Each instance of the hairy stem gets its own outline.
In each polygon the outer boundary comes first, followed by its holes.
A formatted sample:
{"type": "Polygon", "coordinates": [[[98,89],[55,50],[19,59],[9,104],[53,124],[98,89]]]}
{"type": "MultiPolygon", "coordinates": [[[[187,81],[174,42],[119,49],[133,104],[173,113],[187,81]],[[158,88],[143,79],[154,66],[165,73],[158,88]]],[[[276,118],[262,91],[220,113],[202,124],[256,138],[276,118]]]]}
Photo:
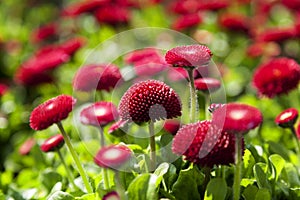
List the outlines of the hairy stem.
{"type": "Polygon", "coordinates": [[[154,126],[154,122],[151,120],[149,124],[149,130],[150,138],[149,136],[150,150],[150,171],[154,171],[156,166],[156,150],[155,139],[154,126]]]}
{"type": "Polygon", "coordinates": [[[236,134],[235,135],[235,171],[234,177],[233,190],[234,200],[239,200],[240,198],[240,182],[241,178],[242,162],[242,135],[238,133],[236,134]]]}
{"type": "Polygon", "coordinates": [[[195,89],[194,81],[194,77],[193,75],[194,69],[187,69],[188,74],[189,78],[190,95],[190,122],[195,122],[197,113],[197,104],[196,106],[197,99],[197,95],[195,89]]]}

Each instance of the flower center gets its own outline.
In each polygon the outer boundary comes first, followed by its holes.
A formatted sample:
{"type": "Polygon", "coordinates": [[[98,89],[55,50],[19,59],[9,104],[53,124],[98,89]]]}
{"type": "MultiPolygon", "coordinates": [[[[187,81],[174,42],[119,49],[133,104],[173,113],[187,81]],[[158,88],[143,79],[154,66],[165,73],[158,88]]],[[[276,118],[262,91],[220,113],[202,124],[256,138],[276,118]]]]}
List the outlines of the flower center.
{"type": "Polygon", "coordinates": [[[106,151],[103,155],[104,158],[107,159],[112,160],[117,159],[121,156],[121,152],[119,150],[115,149],[110,149],[106,151]]]}

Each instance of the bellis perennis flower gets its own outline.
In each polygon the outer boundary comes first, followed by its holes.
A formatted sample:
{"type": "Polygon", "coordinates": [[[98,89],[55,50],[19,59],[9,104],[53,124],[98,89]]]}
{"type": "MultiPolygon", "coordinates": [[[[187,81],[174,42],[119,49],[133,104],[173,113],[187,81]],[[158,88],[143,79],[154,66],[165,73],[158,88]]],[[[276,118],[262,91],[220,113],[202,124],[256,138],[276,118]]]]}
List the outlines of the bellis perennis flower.
{"type": "Polygon", "coordinates": [[[62,135],[60,134],[56,134],[58,135],[53,136],[46,140],[44,142],[40,147],[43,152],[45,152],[56,151],[56,150],[61,148],[64,144],[64,139],[62,135]]]}
{"type": "Polygon", "coordinates": [[[109,145],[111,146],[102,147],[98,152],[94,158],[94,162],[99,166],[104,168],[108,168],[117,169],[127,162],[131,157],[132,153],[130,149],[127,147],[123,145],[109,145]]]}
{"type": "Polygon", "coordinates": [[[113,103],[109,102],[101,101],[102,102],[97,102],[86,108],[81,111],[80,115],[80,119],[83,124],[91,125],[96,126],[104,126],[118,118],[118,112],[116,107],[113,103]]]}
{"type": "Polygon", "coordinates": [[[205,92],[213,92],[217,90],[221,87],[221,83],[218,79],[212,78],[198,78],[200,79],[196,79],[194,83],[195,84],[195,88],[200,91],[205,92]]]}
{"type": "Polygon", "coordinates": [[[179,46],[172,49],[167,52],[165,56],[166,62],[176,67],[194,68],[200,66],[204,66],[208,64],[211,58],[212,54],[209,48],[203,45],[189,45],[187,46],[179,46]]]}
{"type": "Polygon", "coordinates": [[[60,95],[47,101],[41,104],[34,109],[31,114],[30,119],[30,127],[35,130],[42,130],[47,128],[53,124],[59,122],[64,119],[68,117],[69,113],[72,111],[74,104],[75,106],[76,101],[77,100],[72,97],[67,95],[60,95]]]}
{"type": "Polygon", "coordinates": [[[178,96],[173,89],[168,86],[164,83],[160,81],[154,80],[147,80],[135,84],[129,88],[122,98],[119,105],[119,110],[120,116],[122,120],[131,120],[135,122],[147,122],[151,120],[155,121],[162,119],[169,119],[181,116],[181,103],[178,96]]]}
{"type": "Polygon", "coordinates": [[[263,119],[261,112],[256,108],[245,104],[237,103],[229,103],[217,109],[213,112],[212,123],[223,130],[232,133],[246,133],[250,130],[255,128],[261,124],[263,119]]]}
{"type": "Polygon", "coordinates": [[[181,128],[179,130],[174,138],[172,146],[172,151],[177,154],[185,156],[185,159],[202,166],[213,167],[213,165],[218,165],[223,164],[227,165],[234,162],[234,154],[235,150],[234,148],[235,140],[235,136],[233,135],[211,126],[211,121],[202,121],[191,124],[185,125],[181,128]]]}
{"type": "Polygon", "coordinates": [[[253,77],[253,83],[254,87],[258,90],[259,95],[268,96],[266,97],[272,98],[277,95],[286,94],[297,87],[300,81],[300,67],[297,62],[292,59],[281,57],[283,58],[275,58],[268,62],[259,66],[256,70],[253,77]]]}
{"type": "Polygon", "coordinates": [[[296,122],[296,121],[298,117],[298,110],[294,108],[290,108],[281,112],[275,119],[275,123],[281,127],[285,128],[289,128],[293,127],[296,122]]]}

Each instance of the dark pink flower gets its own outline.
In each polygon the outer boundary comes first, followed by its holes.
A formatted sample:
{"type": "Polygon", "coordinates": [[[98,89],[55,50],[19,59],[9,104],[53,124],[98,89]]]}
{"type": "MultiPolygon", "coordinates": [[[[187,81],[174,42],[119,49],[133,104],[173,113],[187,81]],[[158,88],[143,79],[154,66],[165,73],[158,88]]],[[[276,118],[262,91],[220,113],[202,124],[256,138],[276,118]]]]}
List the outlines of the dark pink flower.
{"type": "Polygon", "coordinates": [[[55,151],[61,148],[64,144],[64,139],[62,135],[60,134],[56,134],[58,135],[55,135],[49,138],[43,142],[43,143],[40,147],[40,149],[44,152],[48,152],[55,151]]]}
{"type": "Polygon", "coordinates": [[[219,22],[221,26],[230,30],[235,31],[242,31],[247,32],[249,28],[249,21],[250,21],[245,15],[237,13],[223,13],[220,17],[219,22]]]}
{"type": "Polygon", "coordinates": [[[209,107],[208,109],[210,113],[212,113],[217,109],[224,106],[226,104],[216,103],[212,103],[209,107]]]}
{"type": "Polygon", "coordinates": [[[166,62],[174,66],[175,67],[182,67],[193,68],[201,66],[206,66],[210,61],[212,54],[209,48],[203,45],[190,45],[188,46],[178,46],[166,52],[165,58],[166,62]]]}
{"type": "Polygon", "coordinates": [[[7,92],[9,88],[6,84],[0,83],[0,97],[4,95],[5,93],[6,95],[6,91],[7,92]]]}
{"type": "Polygon", "coordinates": [[[99,166],[104,168],[108,168],[117,169],[126,163],[130,159],[132,154],[131,150],[127,147],[123,145],[109,145],[111,146],[102,147],[98,152],[94,158],[94,162],[99,166]]]}
{"type": "Polygon", "coordinates": [[[208,10],[215,11],[228,7],[230,5],[230,1],[226,0],[202,0],[199,6],[198,7],[199,10],[208,10]]]}
{"type": "Polygon", "coordinates": [[[261,124],[263,120],[263,118],[261,112],[256,108],[252,106],[244,104],[238,103],[229,103],[217,109],[213,112],[212,119],[212,124],[218,127],[224,131],[231,133],[245,134],[246,133],[250,130],[255,128],[261,124]]]}
{"type": "MultiPolygon", "coordinates": [[[[184,68],[180,67],[175,67],[177,68],[168,68],[168,79],[172,81],[175,81],[188,80],[188,74],[186,70],[184,68]]],[[[194,78],[204,77],[208,75],[208,68],[206,67],[199,67],[194,70],[194,78]]]]}
{"type": "Polygon", "coordinates": [[[248,45],[247,51],[247,55],[250,57],[257,57],[263,55],[266,44],[267,43],[261,42],[258,42],[254,43],[249,46],[248,45]]]}
{"type": "Polygon", "coordinates": [[[82,67],[78,70],[73,79],[73,88],[76,90],[82,91],[103,90],[109,91],[114,88],[117,84],[118,82],[123,80],[120,72],[117,66],[116,66],[112,64],[103,64],[99,65],[90,65],[82,67]]]}
{"type": "Polygon", "coordinates": [[[198,90],[204,92],[214,92],[220,88],[221,87],[221,83],[218,79],[212,78],[199,78],[194,81],[195,87],[198,90]]]}
{"type": "Polygon", "coordinates": [[[275,58],[266,63],[259,66],[254,73],[252,82],[254,86],[258,91],[259,95],[263,95],[272,98],[277,95],[286,94],[297,87],[300,80],[300,67],[297,62],[292,59],[286,58],[275,58]]]}
{"type": "Polygon", "coordinates": [[[177,133],[174,138],[172,146],[172,151],[176,154],[180,155],[184,155],[184,159],[189,160],[189,161],[202,166],[212,167],[215,165],[229,165],[230,163],[234,163],[235,145],[235,138],[234,134],[230,134],[217,128],[212,126],[211,121],[204,121],[198,122],[191,124],[186,125],[179,129],[177,133]]]}
{"type": "Polygon", "coordinates": [[[104,195],[102,199],[105,200],[120,200],[120,198],[117,192],[115,191],[111,191],[113,192],[108,192],[108,193],[104,195]]]}
{"type": "Polygon", "coordinates": [[[51,75],[44,72],[39,71],[41,70],[30,68],[24,67],[20,67],[15,73],[14,77],[14,81],[19,84],[21,85],[30,86],[35,86],[44,83],[48,83],[53,81],[53,77],[51,75]]]}
{"type": "Polygon", "coordinates": [[[176,134],[179,129],[181,125],[181,124],[179,120],[172,119],[168,119],[170,120],[166,120],[164,123],[164,126],[163,127],[165,131],[173,135],[177,135],[176,134]]]}
{"type": "Polygon", "coordinates": [[[256,38],[257,41],[264,42],[271,42],[269,41],[279,42],[292,38],[296,36],[296,29],[293,27],[289,28],[274,28],[268,29],[259,34],[258,35],[256,38]]]}
{"type": "Polygon", "coordinates": [[[299,11],[300,7],[300,1],[298,0],[282,0],[281,3],[288,8],[296,11],[299,11]]]}
{"type": "Polygon", "coordinates": [[[117,119],[119,114],[118,113],[116,106],[112,103],[110,102],[100,101],[102,102],[97,102],[83,109],[80,114],[80,119],[81,123],[88,125],[99,126],[103,127],[104,126],[117,119]]]}
{"type": "Polygon", "coordinates": [[[109,24],[114,26],[117,25],[125,24],[129,22],[131,16],[129,11],[128,8],[119,6],[119,5],[110,4],[99,8],[94,14],[98,22],[101,23],[109,24]]]}
{"type": "Polygon", "coordinates": [[[181,14],[185,14],[194,13],[198,11],[199,3],[199,1],[195,0],[189,0],[181,1],[183,0],[178,0],[176,1],[171,3],[170,8],[171,11],[175,13],[181,14]]]}
{"type": "Polygon", "coordinates": [[[196,26],[201,23],[202,23],[202,19],[198,13],[194,13],[196,14],[190,14],[184,15],[180,17],[172,24],[172,28],[178,31],[181,31],[188,28],[196,26]]]}
{"type": "Polygon", "coordinates": [[[135,84],[129,88],[122,98],[119,105],[119,110],[120,116],[122,120],[128,120],[136,122],[147,122],[151,120],[155,121],[162,119],[169,119],[181,116],[181,103],[179,98],[175,91],[164,83],[160,81],[154,80],[147,80],[135,84]]]}
{"type": "Polygon", "coordinates": [[[125,135],[128,129],[128,122],[123,120],[120,120],[112,124],[108,130],[108,133],[112,135],[117,137],[121,137],[121,136],[125,135]]]}
{"type": "Polygon", "coordinates": [[[35,139],[32,137],[28,139],[20,146],[19,150],[19,154],[22,155],[28,155],[33,147],[36,143],[35,139]]]}
{"type": "Polygon", "coordinates": [[[41,104],[35,108],[32,112],[30,116],[30,127],[35,130],[42,130],[47,128],[53,124],[59,122],[64,119],[68,117],[69,113],[72,111],[74,104],[75,106],[76,101],[77,100],[72,97],[67,95],[60,95],[58,96],[53,98],[41,104]]]}
{"type": "Polygon", "coordinates": [[[44,25],[40,27],[39,28],[34,30],[31,35],[31,40],[36,43],[40,42],[44,40],[54,36],[57,35],[58,29],[56,24],[54,23],[50,23],[45,25],[44,25]]]}
{"type": "Polygon", "coordinates": [[[67,54],[70,56],[74,54],[75,52],[83,46],[84,46],[85,42],[86,42],[85,38],[81,37],[76,37],[65,41],[62,43],[58,45],[58,48],[62,50],[67,54]]]}
{"type": "Polygon", "coordinates": [[[124,61],[129,64],[133,64],[134,65],[134,69],[137,75],[142,76],[151,76],[163,71],[167,68],[167,65],[162,55],[155,49],[151,48],[147,48],[147,49],[138,50],[130,53],[125,56],[124,61]]]}
{"type": "Polygon", "coordinates": [[[69,16],[73,17],[79,15],[83,13],[92,12],[96,10],[96,9],[105,5],[111,1],[112,0],[82,0],[84,1],[77,2],[69,5],[63,9],[62,14],[64,16],[69,16]]]}
{"type": "Polygon", "coordinates": [[[298,110],[294,108],[290,108],[281,112],[275,119],[275,123],[281,127],[285,128],[289,128],[293,127],[296,122],[296,121],[298,117],[298,110]]]}

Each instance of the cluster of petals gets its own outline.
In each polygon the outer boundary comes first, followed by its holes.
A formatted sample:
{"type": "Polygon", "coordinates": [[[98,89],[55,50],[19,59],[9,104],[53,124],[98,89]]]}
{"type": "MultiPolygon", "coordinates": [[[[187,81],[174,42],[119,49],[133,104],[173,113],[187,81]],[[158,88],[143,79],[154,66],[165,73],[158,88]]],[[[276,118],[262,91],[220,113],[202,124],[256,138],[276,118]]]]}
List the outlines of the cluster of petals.
{"type": "Polygon", "coordinates": [[[75,105],[76,101],[72,96],[66,95],[60,95],[58,96],[53,98],[43,103],[38,106],[31,112],[30,119],[30,127],[35,130],[42,130],[47,128],[53,124],[56,123],[60,122],[62,120],[67,118],[69,114],[72,110],[74,105],[75,105]]]}
{"type": "Polygon", "coordinates": [[[35,43],[37,43],[52,37],[56,36],[58,32],[58,28],[56,24],[55,23],[51,23],[42,26],[34,30],[31,34],[31,40],[35,43]]]}
{"type": "Polygon", "coordinates": [[[278,115],[277,115],[275,119],[275,123],[279,126],[285,128],[289,128],[293,127],[296,122],[296,121],[298,117],[298,110],[294,108],[289,108],[283,111],[278,115]]]}
{"type": "Polygon", "coordinates": [[[120,102],[119,107],[120,118],[123,120],[127,120],[135,122],[147,122],[151,120],[154,121],[162,119],[169,119],[181,116],[181,103],[179,97],[174,90],[164,83],[160,81],[154,80],[149,80],[145,81],[139,82],[129,88],[123,96],[120,102]]]}
{"type": "Polygon", "coordinates": [[[89,65],[81,67],[76,73],[73,79],[73,87],[75,90],[82,91],[87,91],[85,92],[96,90],[102,90],[109,91],[115,87],[119,82],[123,80],[122,76],[117,66],[112,64],[100,64],[98,65],[89,65]]]}
{"type": "Polygon", "coordinates": [[[48,152],[55,151],[61,148],[64,144],[64,140],[63,135],[59,134],[58,134],[56,135],[55,135],[51,137],[44,141],[42,145],[41,144],[40,149],[44,152],[48,152]]]}
{"type": "Polygon", "coordinates": [[[167,64],[162,56],[157,49],[151,48],[147,48],[145,49],[137,50],[126,55],[124,59],[125,63],[134,65],[133,66],[135,71],[138,76],[152,76],[163,71],[167,68],[167,64]]]}
{"type": "Polygon", "coordinates": [[[255,70],[252,81],[254,86],[258,91],[259,95],[264,96],[271,98],[278,95],[282,94],[286,94],[297,87],[300,81],[300,67],[298,63],[294,60],[289,58],[281,57],[283,58],[275,58],[261,65],[255,70]]]}
{"type": "Polygon", "coordinates": [[[191,13],[193,14],[188,14],[180,16],[180,17],[173,22],[172,27],[173,29],[178,31],[182,31],[189,28],[194,27],[202,23],[203,19],[201,17],[198,13],[191,13]]]}
{"type": "Polygon", "coordinates": [[[245,15],[237,13],[223,13],[220,17],[219,22],[221,26],[227,29],[234,31],[240,31],[247,32],[249,29],[249,20],[245,15]]]}
{"type": "Polygon", "coordinates": [[[235,138],[234,134],[231,134],[221,130],[216,127],[212,126],[211,121],[207,120],[185,125],[179,129],[177,133],[174,138],[172,145],[172,151],[176,154],[180,155],[184,155],[184,158],[189,161],[202,166],[212,167],[215,165],[229,165],[230,163],[234,163],[235,145],[235,138]]]}
{"type": "Polygon", "coordinates": [[[204,92],[214,92],[218,90],[221,86],[221,82],[218,79],[206,77],[207,78],[201,78],[197,79],[194,81],[195,87],[198,90],[204,92]]]}
{"type": "Polygon", "coordinates": [[[194,68],[202,66],[207,66],[210,61],[212,54],[209,48],[203,45],[189,45],[185,46],[179,46],[171,49],[166,53],[165,58],[166,62],[176,67],[194,68]]]}

